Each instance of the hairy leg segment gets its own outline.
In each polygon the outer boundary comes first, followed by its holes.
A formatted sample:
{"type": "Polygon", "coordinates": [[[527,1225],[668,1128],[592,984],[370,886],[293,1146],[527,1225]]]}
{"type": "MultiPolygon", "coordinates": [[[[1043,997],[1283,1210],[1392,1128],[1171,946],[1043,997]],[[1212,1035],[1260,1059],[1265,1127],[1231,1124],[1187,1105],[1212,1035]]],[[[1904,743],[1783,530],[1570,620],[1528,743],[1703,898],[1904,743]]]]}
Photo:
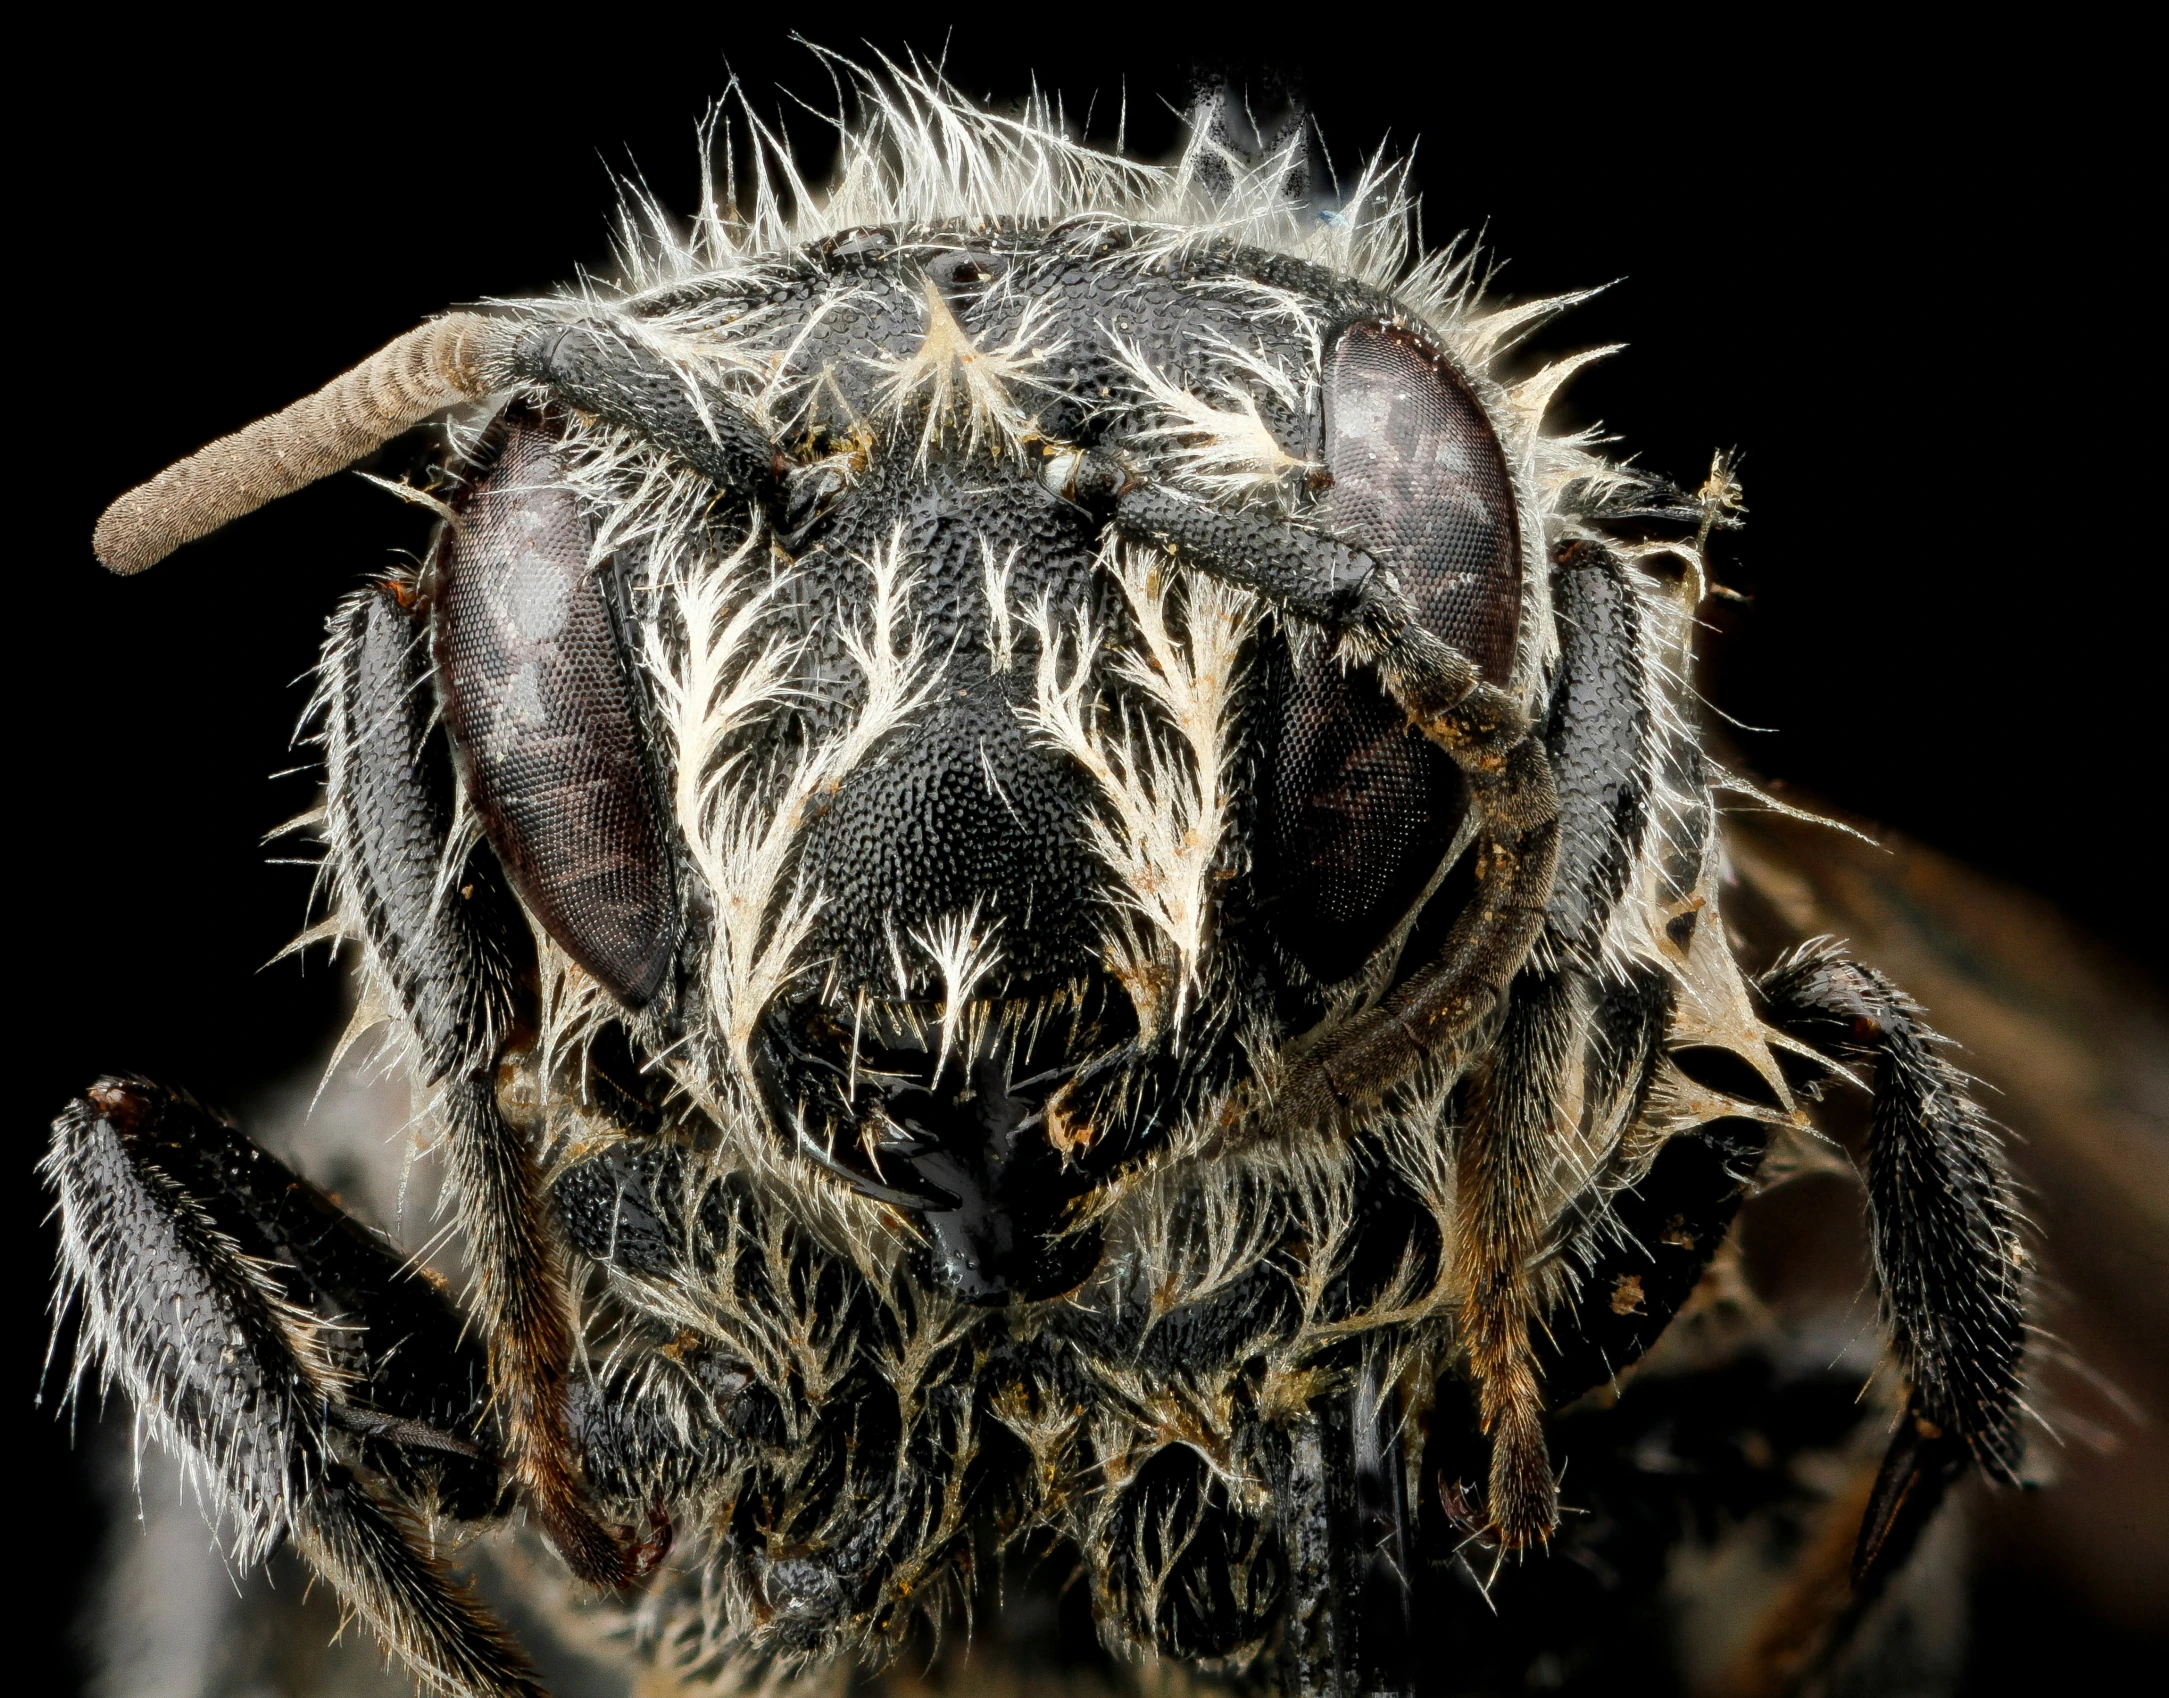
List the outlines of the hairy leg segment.
{"type": "Polygon", "coordinates": [[[124,1389],[149,1428],[183,1461],[243,1564],[257,1561],[285,1537],[424,1681],[445,1692],[530,1696],[540,1690],[511,1641],[428,1548],[423,1517],[452,1521],[495,1514],[501,1488],[484,1409],[484,1375],[451,1304],[389,1247],[344,1216],[328,1198],[185,1097],[138,1079],[103,1079],[61,1115],[43,1172],[59,1198],[64,1299],[78,1308],[78,1367],[124,1389]]]}
{"type": "Polygon", "coordinates": [[[1883,1316],[1909,1389],[1907,1405],[1876,1482],[1852,1564],[1856,1591],[1870,1588],[1901,1566],[1951,1483],[1970,1462],[1995,1481],[2017,1483],[2027,1264],[2014,1191],[1997,1128],[1969,1093],[1970,1080],[1944,1054],[1945,1041],[1926,1024],[1921,1008],[1885,975],[1850,960],[1833,941],[1820,938],[1790,953],[1759,981],[1775,1024],[1828,1056],[1870,1090],[1872,1102],[1865,1160],[1871,1242],[1883,1316]]]}
{"type": "Polygon", "coordinates": [[[525,1134],[506,1121],[494,1093],[498,1056],[520,1020],[521,975],[532,949],[492,855],[477,844],[458,854],[450,756],[438,725],[424,621],[403,587],[390,584],[351,597],[333,618],[324,685],[323,730],[332,808],[325,825],[330,867],[342,925],[360,937],[373,977],[418,1038],[422,1076],[437,1086],[450,1191],[474,1274],[474,1299],[512,1466],[559,1550],[580,1579],[606,1588],[626,1584],[650,1568],[661,1552],[604,1528],[587,1505],[567,1425],[565,1373],[571,1349],[569,1308],[555,1238],[545,1217],[538,1162],[525,1134]]]}

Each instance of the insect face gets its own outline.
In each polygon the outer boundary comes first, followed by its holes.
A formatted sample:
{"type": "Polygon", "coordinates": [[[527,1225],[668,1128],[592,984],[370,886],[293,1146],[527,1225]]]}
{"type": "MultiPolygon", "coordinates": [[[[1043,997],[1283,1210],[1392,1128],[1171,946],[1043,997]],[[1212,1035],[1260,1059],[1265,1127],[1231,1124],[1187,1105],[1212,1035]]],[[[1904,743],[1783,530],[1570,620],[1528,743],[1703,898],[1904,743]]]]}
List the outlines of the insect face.
{"type": "MultiPolygon", "coordinates": [[[[1468,1538],[1529,1552],[1559,1527],[1545,1415],[1641,1356],[1696,1286],[1769,1142],[1808,1124],[1781,1054],[1878,1068],[1877,1248],[1916,1421],[1884,1465],[1861,1554],[1863,1584],[1890,1570],[1961,1463],[2010,1472],[2022,1270],[1995,1139],[1899,991],[1823,948],[1748,984],[1718,920],[1720,840],[1683,680],[1707,534],[1738,506],[1723,465],[1694,497],[1542,429],[1560,367],[1507,385],[1490,362],[1558,302],[1486,308],[1462,252],[1408,263],[1402,210],[1324,217],[1289,194],[1302,137],[1247,159],[1210,104],[1182,169],[1138,168],[910,83],[882,93],[831,197],[789,216],[711,208],[695,245],[648,255],[618,293],[526,302],[429,324],[327,390],[124,496],[99,528],[102,557],[128,570],[448,407],[461,409],[427,566],[352,596],[333,618],[320,698],[332,915],[425,1093],[471,1258],[489,1398],[422,1376],[377,1321],[413,1283],[394,1258],[319,1267],[300,1180],[198,1201],[210,1178],[167,1152],[239,1141],[177,1095],[114,1080],[62,1118],[52,1169],[92,1348],[269,1537],[286,1530],[413,1665],[454,1690],[531,1691],[514,1655],[373,1494],[414,1497],[414,1446],[500,1469],[581,1580],[624,1588],[666,1562],[692,1593],[671,1642],[793,1663],[878,1654],[968,1581],[973,1553],[1044,1533],[1074,1554],[1110,1645],[1280,1669],[1297,1691],[1408,1690],[1411,1584],[1468,1538]],[[161,1307],[113,1256],[115,1221],[163,1221],[194,1307],[161,1307]],[[205,1315],[245,1315],[245,1397],[195,1385],[205,1315]],[[278,1386],[275,1481],[234,1443],[278,1386]],[[251,1267],[296,1268],[276,1304],[251,1267]]],[[[1392,205],[1390,173],[1346,202],[1392,205]]]]}
{"type": "Polygon", "coordinates": [[[1054,225],[870,227],[628,305],[607,329],[542,313],[496,330],[515,364],[598,405],[514,408],[474,453],[428,577],[436,679],[464,789],[515,892],[549,942],[641,1035],[688,1097],[801,1152],[861,1196],[914,1215],[952,1287],[976,1301],[1059,1294],[1097,1266],[1098,1231],[1067,1218],[1111,1174],[1237,1107],[1260,1070],[1395,933],[1448,864],[1468,799],[1456,766],[1393,705],[1373,665],[1269,614],[1275,589],[1317,618],[1361,621],[1376,606],[1468,654],[1480,679],[1514,682],[1526,521],[1496,423],[1443,342],[1387,296],[1230,238],[1204,242],[1110,217],[1054,225]],[[772,446],[726,499],[692,478],[653,422],[668,407],[759,420],[772,446]],[[1231,494],[1282,531],[1258,587],[1186,575],[1183,548],[1227,551],[1213,499],[1231,494]],[[698,350],[690,377],[657,368],[659,349],[698,350]],[[1122,500],[1146,490],[1155,504],[1125,527],[1122,500]]]}

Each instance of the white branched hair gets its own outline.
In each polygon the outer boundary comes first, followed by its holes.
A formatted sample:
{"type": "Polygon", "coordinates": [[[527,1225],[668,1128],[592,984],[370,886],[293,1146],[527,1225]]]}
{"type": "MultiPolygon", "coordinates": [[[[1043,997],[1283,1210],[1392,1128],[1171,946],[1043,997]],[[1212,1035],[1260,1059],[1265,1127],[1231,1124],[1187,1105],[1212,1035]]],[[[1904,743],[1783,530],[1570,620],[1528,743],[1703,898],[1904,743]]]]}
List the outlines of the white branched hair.
{"type": "MultiPolygon", "coordinates": [[[[1229,239],[1293,257],[1391,294],[1399,309],[1445,347],[1475,384],[1500,435],[1525,514],[1548,517],[1568,484],[1599,490],[1627,480],[1600,451],[1597,428],[1547,436],[1543,419],[1565,382],[1612,347],[1575,352],[1514,380],[1490,376],[1500,359],[1592,290],[1497,305],[1486,300],[1484,255],[1465,239],[1425,253],[1408,162],[1376,153],[1336,189],[1337,211],[1295,204],[1287,187],[1309,141],[1298,132],[1260,158],[1234,153],[1200,127],[1173,166],[1143,162],[1084,144],[1054,97],[1036,92],[1011,113],[984,112],[917,60],[866,68],[825,53],[839,80],[836,170],[826,189],[809,185],[787,139],[733,84],[704,125],[701,204],[689,224],[678,221],[638,182],[623,185],[617,284],[583,284],[587,300],[640,305],[642,333],[671,360],[724,386],[773,429],[795,417],[821,379],[785,373],[814,324],[742,306],[675,305],[670,294],[692,280],[759,272],[780,257],[867,226],[948,223],[967,230],[1021,222],[1124,225],[1132,237],[1127,259],[1142,272],[1184,252],[1229,239]]],[[[1140,441],[1161,478],[1213,500],[1281,498],[1313,469],[1290,457],[1257,416],[1261,398],[1308,406],[1316,377],[1286,371],[1250,352],[1207,342],[1191,351],[1198,370],[1173,376],[1134,356],[1125,367],[1159,415],[1140,441]]],[[[924,407],[922,451],[948,434],[975,448],[1011,446],[1029,424],[1009,392],[1017,379],[1045,374],[1057,355],[1031,305],[1000,348],[974,348],[936,292],[927,293],[925,342],[885,374],[888,408],[924,407]]],[[[1227,279],[1212,284],[1256,318],[1282,320],[1323,353],[1315,305],[1260,281],[1227,279]]],[[[1532,690],[1547,660],[1547,618],[1525,618],[1516,681],[1532,690]]],[[[1530,526],[1523,579],[1529,614],[1546,612],[1541,526],[1530,526]]]]}
{"type": "Polygon", "coordinates": [[[1102,547],[1101,562],[1119,586],[1144,647],[1117,653],[1113,668],[1164,721],[1142,724],[1125,716],[1110,730],[1097,698],[1086,699],[1102,640],[1081,608],[1067,643],[1044,605],[1027,614],[1041,648],[1027,723],[1091,774],[1107,809],[1088,823],[1091,841],[1115,877],[1127,915],[1143,921],[1160,947],[1142,946],[1134,928],[1117,922],[1108,929],[1108,957],[1137,1005],[1141,1029],[1156,1034],[1163,1020],[1179,1031],[1188,999],[1198,989],[1211,912],[1211,876],[1221,857],[1229,813],[1230,716],[1236,693],[1238,657],[1259,616],[1253,596],[1198,576],[1173,584],[1162,552],[1110,537],[1102,547]],[[1170,600],[1180,600],[1180,618],[1171,620],[1170,600]]]}
{"type": "MultiPolygon", "coordinates": [[[[1494,307],[1484,302],[1482,256],[1467,241],[1425,254],[1406,161],[1367,159],[1324,214],[1292,202],[1287,186],[1309,140],[1298,132],[1259,158],[1232,152],[1201,126],[1172,166],[1085,145],[1054,98],[1037,92],[1010,113],[982,111],[917,59],[863,67],[822,52],[837,77],[836,164],[825,189],[810,184],[785,135],[733,84],[703,124],[701,204],[688,224],[672,217],[641,184],[623,185],[617,282],[582,281],[582,304],[638,309],[616,317],[677,368],[728,393],[781,434],[830,380],[790,368],[828,306],[794,317],[682,286],[735,275],[753,279],[808,245],[881,225],[1122,224],[1140,272],[1196,246],[1233,238],[1383,289],[1469,373],[1501,435],[1524,518],[1543,520],[1566,485],[1617,481],[1590,432],[1548,437],[1543,416],[1564,381],[1605,348],[1560,359],[1511,384],[1485,376],[1496,361],[1584,292],[1494,307]]],[[[1107,961],[1131,992],[1146,1031],[1182,1024],[1211,942],[1213,873],[1225,863],[1227,736],[1237,652],[1258,618],[1249,596],[1197,580],[1178,584],[1148,550],[1111,543],[1101,557],[1144,641],[1139,653],[1110,649],[1088,624],[1055,631],[1045,610],[1012,605],[1008,561],[986,557],[990,660],[1006,671],[1019,626],[1041,642],[1029,726],[1084,765],[1103,804],[1088,829],[1120,892],[1105,927],[1107,961]],[[1110,670],[1142,714],[1109,713],[1101,682],[1110,670]]],[[[869,687],[856,727],[782,779],[712,755],[784,690],[790,657],[757,643],[764,568],[754,541],[729,562],[678,561],[669,582],[671,639],[649,632],[647,657],[677,765],[675,818],[718,907],[709,992],[737,1072],[759,1010],[808,964],[796,957],[825,898],[786,875],[807,810],[922,700],[930,681],[918,637],[895,633],[912,567],[893,552],[874,562],[873,630],[846,638],[869,687]]],[[[1187,350],[1185,371],[1164,371],[1118,337],[1114,352],[1149,409],[1131,445],[1161,481],[1215,503],[1288,505],[1321,469],[1287,452],[1259,413],[1263,401],[1300,414],[1314,410],[1324,337],[1315,304],[1257,280],[1215,280],[1250,316],[1283,323],[1315,356],[1303,372],[1209,337],[1187,350]]],[[[920,346],[881,365],[876,409],[917,438],[917,451],[1015,452],[1035,425],[1016,397],[1020,383],[1048,384],[1062,349],[1040,304],[1028,301],[999,346],[976,346],[930,282],[920,346]]],[[[1517,688],[1533,706],[1552,655],[1543,523],[1525,524],[1517,688]]],[[[662,543],[676,502],[645,498],[638,530],[662,543]]]]}

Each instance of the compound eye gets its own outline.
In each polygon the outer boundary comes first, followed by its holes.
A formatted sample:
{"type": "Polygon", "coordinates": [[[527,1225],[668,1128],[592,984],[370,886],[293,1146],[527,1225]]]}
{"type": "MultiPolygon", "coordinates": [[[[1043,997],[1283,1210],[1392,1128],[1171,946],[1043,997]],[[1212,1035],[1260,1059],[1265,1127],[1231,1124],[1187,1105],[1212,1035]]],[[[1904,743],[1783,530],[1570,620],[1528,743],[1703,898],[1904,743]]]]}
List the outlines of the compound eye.
{"type": "Polygon", "coordinates": [[[1333,480],[1322,507],[1325,525],[1391,567],[1422,624],[1476,663],[1491,682],[1503,684],[1511,674],[1520,608],[1520,540],[1511,479],[1497,436],[1466,383],[1437,350],[1408,331],[1380,322],[1359,322],[1346,329],[1327,355],[1324,391],[1326,466],[1333,480]]]}
{"type": "MultiPolygon", "coordinates": [[[[1332,479],[1319,515],[1324,526],[1391,568],[1420,622],[1503,684],[1512,673],[1520,604],[1520,540],[1511,479],[1495,432],[1468,387],[1443,356],[1418,336],[1380,321],[1349,325],[1327,352],[1324,384],[1325,462],[1332,479]]],[[[1299,663],[1283,703],[1262,821],[1281,937],[1316,977],[1329,982],[1348,977],[1384,942],[1438,868],[1467,807],[1465,788],[1449,758],[1410,730],[1369,669],[1346,669],[1322,651],[1299,663]]]]}
{"type": "Polygon", "coordinates": [[[508,876],[533,916],[570,955],[623,1003],[642,1006],[659,991],[677,940],[678,906],[664,817],[645,761],[637,700],[599,567],[591,563],[592,527],[568,487],[562,446],[548,418],[517,408],[500,425],[495,457],[455,505],[460,518],[444,532],[433,618],[437,672],[447,723],[470,798],[508,876]]]}

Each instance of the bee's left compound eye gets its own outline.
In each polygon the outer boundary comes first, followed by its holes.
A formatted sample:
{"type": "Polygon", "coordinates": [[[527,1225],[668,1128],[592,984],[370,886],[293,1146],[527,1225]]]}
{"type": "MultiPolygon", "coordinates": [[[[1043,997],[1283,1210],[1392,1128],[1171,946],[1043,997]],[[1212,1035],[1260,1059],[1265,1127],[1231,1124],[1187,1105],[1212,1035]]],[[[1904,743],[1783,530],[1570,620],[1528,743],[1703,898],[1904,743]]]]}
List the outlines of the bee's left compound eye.
{"type": "MultiPolygon", "coordinates": [[[[1497,436],[1466,382],[1434,347],[1399,325],[1366,319],[1349,325],[1327,349],[1324,374],[1325,458],[1332,480],[1320,514],[1324,527],[1390,568],[1419,623],[1475,662],[1487,679],[1503,685],[1512,673],[1520,612],[1520,536],[1512,482],[1497,436]]],[[[1466,809],[1466,791],[1450,759],[1412,730],[1369,668],[1348,669],[1321,653],[1302,668],[1283,707],[1264,823],[1281,938],[1321,980],[1350,975],[1381,945],[1436,870],[1466,809]]]]}
{"type": "Polygon", "coordinates": [[[676,943],[678,909],[665,824],[644,761],[635,699],[604,590],[591,561],[592,529],[566,484],[563,456],[546,420],[518,411],[508,419],[494,464],[467,490],[443,546],[433,639],[446,717],[467,789],[494,849],[527,907],[564,949],[620,1001],[640,1007],[659,991],[676,943]]]}
{"type": "Polygon", "coordinates": [[[1467,385],[1440,354],[1412,332],[1378,321],[1360,321],[1347,328],[1328,351],[1325,378],[1326,464],[1333,478],[1324,506],[1327,525],[1391,567],[1420,622],[1474,662],[1490,682],[1504,684],[1512,671],[1519,620],[1521,578],[1518,526],[1510,475],[1497,435],[1467,385]]]}

